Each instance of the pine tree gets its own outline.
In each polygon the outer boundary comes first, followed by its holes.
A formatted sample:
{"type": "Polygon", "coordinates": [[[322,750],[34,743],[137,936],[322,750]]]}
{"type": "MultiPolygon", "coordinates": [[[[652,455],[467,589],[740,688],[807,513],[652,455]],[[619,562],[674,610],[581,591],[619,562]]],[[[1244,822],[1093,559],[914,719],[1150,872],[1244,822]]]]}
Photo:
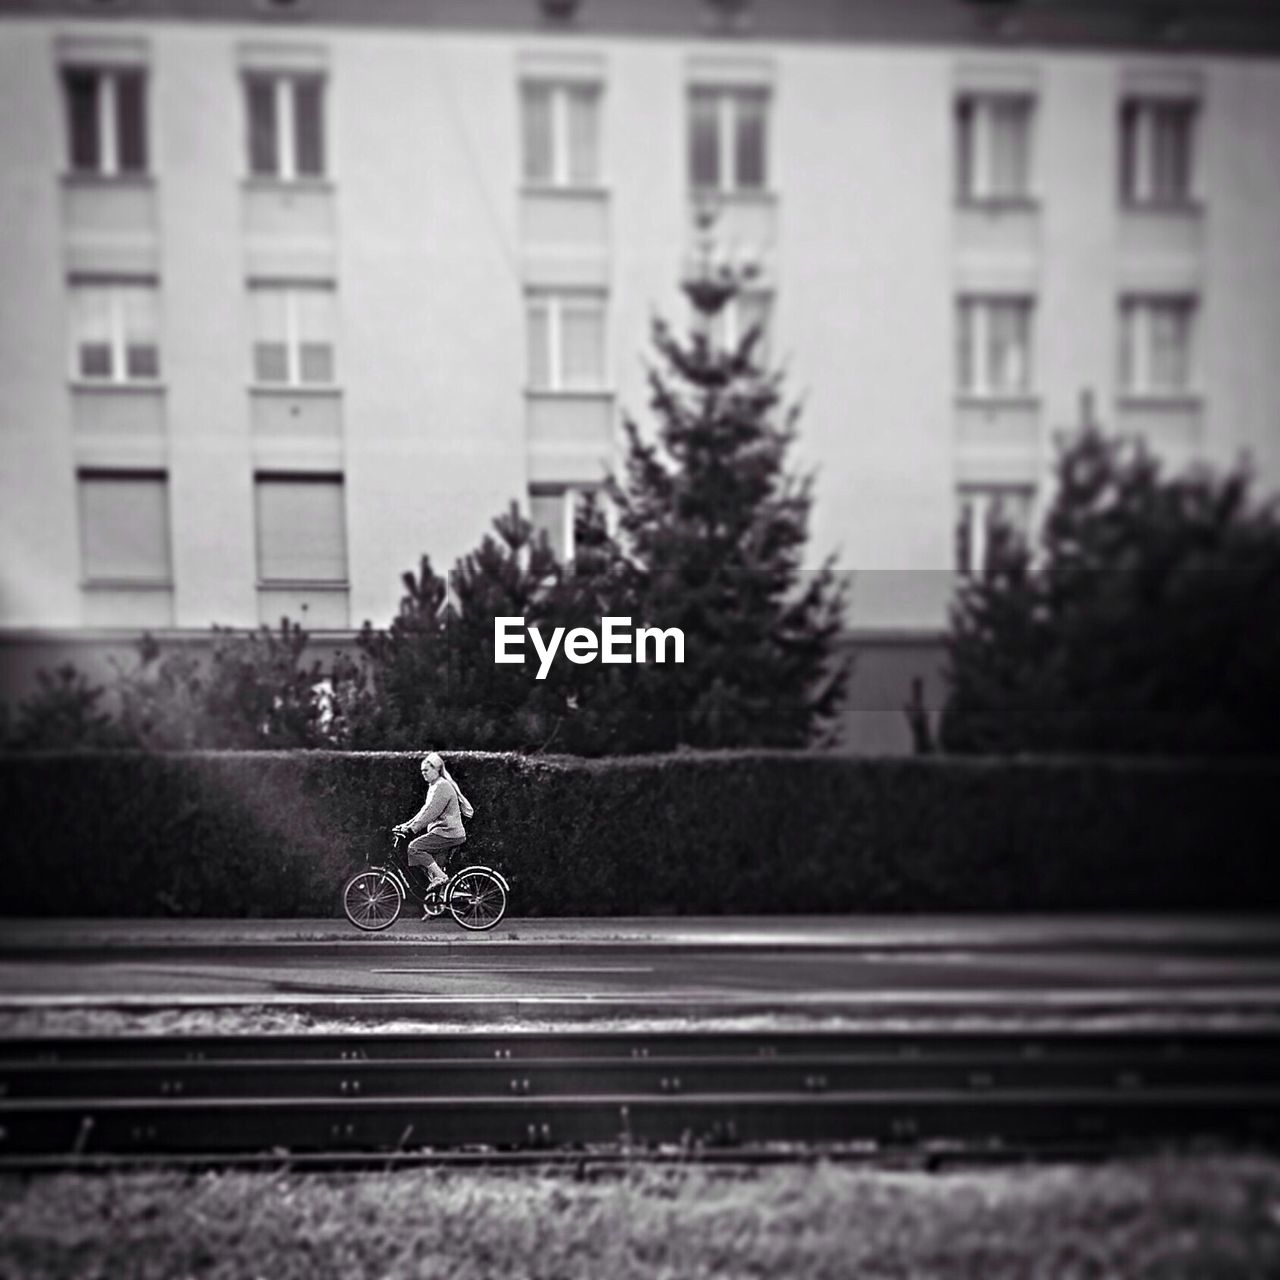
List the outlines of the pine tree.
{"type": "Polygon", "coordinates": [[[696,316],[692,334],[682,341],[661,319],[653,323],[656,357],[648,378],[657,431],[651,440],[632,417],[625,418],[626,452],[623,473],[606,487],[617,514],[617,567],[613,570],[636,626],[679,627],[685,634],[685,664],[626,667],[625,708],[619,703],[614,750],[660,750],[678,747],[805,746],[829,730],[843,696],[848,670],[834,652],[846,603],[829,561],[819,570],[805,571],[802,562],[812,498],[812,476],[797,477],[786,469],[787,452],[795,439],[798,408],[783,404],[782,374],[765,370],[756,358],[761,336],[756,329],[728,348],[713,337],[717,317],[746,282],[743,273],[705,269],[685,287],[696,316]]]}
{"type": "Polygon", "coordinates": [[[520,615],[533,627],[555,618],[561,570],[547,542],[513,506],[494,522],[476,550],[462,557],[446,579],[436,574],[424,556],[417,574],[404,574],[406,593],[389,629],[377,632],[367,623],[358,642],[364,661],[363,670],[349,672],[357,683],[339,690],[339,699],[353,722],[352,739],[358,747],[419,749],[445,743],[451,749],[537,750],[554,738],[563,715],[563,691],[557,681],[536,681],[536,660],[528,646],[521,666],[494,662],[494,618],[520,615]]]}
{"type": "Polygon", "coordinates": [[[949,645],[952,692],[943,717],[942,738],[947,750],[982,752],[1273,753],[1280,745],[1280,676],[1273,658],[1280,645],[1280,518],[1275,505],[1253,503],[1247,469],[1219,475],[1205,468],[1168,478],[1144,445],[1089,428],[1074,435],[1058,453],[1053,501],[1035,551],[1009,537],[998,538],[985,573],[969,581],[957,597],[949,645]]]}

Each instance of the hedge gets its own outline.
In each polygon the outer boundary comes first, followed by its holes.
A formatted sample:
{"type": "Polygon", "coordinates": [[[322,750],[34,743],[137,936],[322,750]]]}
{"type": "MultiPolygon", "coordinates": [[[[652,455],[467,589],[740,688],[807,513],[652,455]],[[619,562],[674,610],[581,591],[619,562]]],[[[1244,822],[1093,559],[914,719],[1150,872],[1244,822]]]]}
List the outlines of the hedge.
{"type": "MultiPolygon", "coordinates": [[[[513,884],[513,915],[572,915],[1154,909],[1274,909],[1280,902],[1270,871],[1280,824],[1280,762],[1232,763],[911,759],[853,759],[813,754],[760,752],[590,760],[469,753],[449,754],[451,768],[476,806],[468,858],[501,867],[513,884]]],[[[0,914],[270,917],[336,915],[341,883],[422,801],[417,755],[402,753],[202,752],[175,754],[95,753],[0,756],[0,795],[9,851],[0,885],[0,914]]]]}

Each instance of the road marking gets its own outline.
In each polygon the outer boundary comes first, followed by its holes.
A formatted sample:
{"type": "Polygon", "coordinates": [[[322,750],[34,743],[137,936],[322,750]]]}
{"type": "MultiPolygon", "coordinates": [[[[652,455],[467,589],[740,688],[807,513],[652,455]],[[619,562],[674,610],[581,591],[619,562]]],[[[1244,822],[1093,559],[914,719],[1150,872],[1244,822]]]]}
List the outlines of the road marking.
{"type": "Polygon", "coordinates": [[[368,972],[375,974],[427,974],[435,976],[512,973],[527,974],[576,974],[653,973],[653,966],[550,966],[546,967],[529,965],[519,966],[456,965],[422,967],[371,968],[368,972]]]}

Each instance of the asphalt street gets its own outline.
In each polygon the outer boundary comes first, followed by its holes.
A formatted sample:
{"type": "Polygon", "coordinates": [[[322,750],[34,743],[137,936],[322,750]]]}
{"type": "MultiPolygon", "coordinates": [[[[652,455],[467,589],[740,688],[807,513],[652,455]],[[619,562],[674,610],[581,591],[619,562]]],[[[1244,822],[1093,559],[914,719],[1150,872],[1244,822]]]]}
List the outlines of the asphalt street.
{"type": "Polygon", "coordinates": [[[152,1006],[214,1002],[288,1004],[384,1002],[468,1007],[614,1005],[635,1007],[894,1009],[1001,1006],[1052,1009],[1127,1007],[1280,1010],[1280,921],[1270,919],[1073,917],[1017,918],[842,918],[747,920],[505,921],[493,934],[467,935],[447,921],[402,921],[387,935],[360,935],[340,921],[0,921],[0,1009],[77,1003],[152,1006]]]}

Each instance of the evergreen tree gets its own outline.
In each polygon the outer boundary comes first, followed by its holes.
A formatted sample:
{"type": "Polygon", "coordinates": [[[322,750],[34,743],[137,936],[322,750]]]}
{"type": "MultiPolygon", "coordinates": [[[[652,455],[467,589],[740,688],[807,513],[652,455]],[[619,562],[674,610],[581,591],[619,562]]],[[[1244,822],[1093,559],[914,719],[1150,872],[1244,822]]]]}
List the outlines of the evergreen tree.
{"type": "Polygon", "coordinates": [[[943,743],[950,750],[1166,753],[1273,753],[1280,745],[1280,676],[1273,657],[1280,648],[1280,519],[1275,506],[1252,503],[1247,470],[1219,476],[1205,468],[1169,479],[1142,444],[1087,429],[1061,447],[1056,468],[1055,495],[1035,552],[1007,535],[996,540],[987,572],[963,586],[953,612],[949,649],[952,691],[943,719],[943,743]]]}
{"type": "Polygon", "coordinates": [[[346,694],[354,744],[361,747],[415,749],[446,743],[452,749],[538,750],[556,736],[561,716],[563,694],[557,681],[536,681],[537,660],[527,643],[522,665],[497,664],[494,660],[494,618],[501,616],[524,617],[532,627],[554,619],[561,569],[545,538],[538,535],[514,505],[496,521],[477,549],[460,560],[447,579],[436,575],[424,556],[417,574],[404,574],[405,592],[398,615],[386,631],[377,631],[367,622],[357,643],[365,662],[362,670],[349,672],[357,686],[346,694]]]}
{"type": "Polygon", "coordinates": [[[617,705],[612,750],[647,750],[687,747],[805,746],[829,728],[842,698],[848,671],[834,653],[845,603],[830,563],[812,572],[802,568],[813,481],[786,471],[787,452],[794,440],[798,409],[783,405],[781,374],[765,370],[756,358],[761,334],[755,329],[729,348],[714,339],[715,320],[745,282],[739,273],[706,270],[685,288],[696,315],[693,333],[683,341],[660,319],[652,326],[656,354],[648,379],[657,432],[648,439],[634,419],[627,417],[624,473],[607,486],[617,513],[617,554],[611,586],[637,625],[681,628],[685,636],[685,664],[626,667],[625,700],[617,705]]]}

